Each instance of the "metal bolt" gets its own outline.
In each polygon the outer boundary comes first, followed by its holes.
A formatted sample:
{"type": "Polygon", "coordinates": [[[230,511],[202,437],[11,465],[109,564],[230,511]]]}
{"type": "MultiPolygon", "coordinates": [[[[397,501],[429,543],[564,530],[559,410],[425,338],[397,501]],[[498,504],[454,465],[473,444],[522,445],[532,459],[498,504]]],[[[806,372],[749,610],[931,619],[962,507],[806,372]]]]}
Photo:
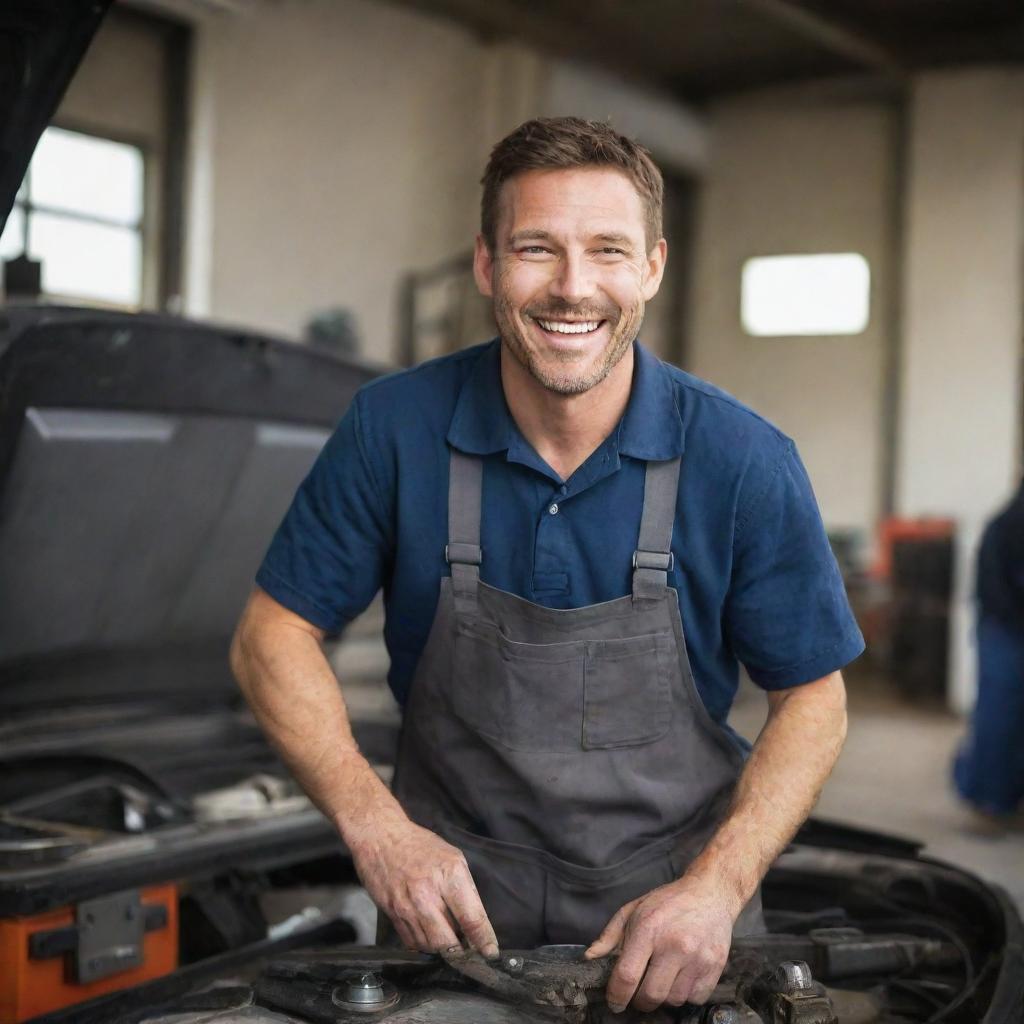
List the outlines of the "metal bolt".
{"type": "Polygon", "coordinates": [[[506,962],[506,967],[510,973],[520,973],[523,967],[523,961],[517,957],[509,957],[506,962]]]}
{"type": "Polygon", "coordinates": [[[346,1001],[358,1004],[375,1004],[383,1001],[384,993],[381,978],[375,973],[371,971],[362,971],[358,976],[352,975],[348,981],[345,996],[346,1001]]]}
{"type": "Polygon", "coordinates": [[[781,992],[792,993],[812,989],[814,985],[812,974],[806,962],[800,961],[784,961],[778,965],[776,972],[776,982],[781,992]]]}
{"type": "Polygon", "coordinates": [[[334,1003],[352,1012],[378,1012],[396,1003],[398,998],[394,986],[385,981],[379,973],[368,970],[359,970],[348,974],[343,984],[332,991],[331,998],[334,1003]]]}
{"type": "Polygon", "coordinates": [[[712,1010],[709,1020],[709,1024],[739,1024],[740,1019],[735,1009],[728,1006],[716,1006],[712,1010]]]}

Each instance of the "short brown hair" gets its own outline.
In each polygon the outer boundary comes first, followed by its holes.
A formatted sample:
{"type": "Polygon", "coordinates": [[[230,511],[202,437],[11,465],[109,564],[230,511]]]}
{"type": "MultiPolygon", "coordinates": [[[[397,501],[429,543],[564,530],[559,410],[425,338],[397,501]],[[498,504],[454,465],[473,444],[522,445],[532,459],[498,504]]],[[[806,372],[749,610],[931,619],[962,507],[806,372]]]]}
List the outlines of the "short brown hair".
{"type": "Polygon", "coordinates": [[[482,180],[481,231],[489,249],[495,250],[498,202],[502,185],[515,175],[530,170],[549,170],[585,167],[608,167],[620,170],[628,177],[638,192],[645,209],[646,243],[649,249],[662,235],[663,179],[649,152],[633,140],[616,132],[608,123],[568,117],[540,118],[525,122],[498,143],[492,150],[482,180]]]}

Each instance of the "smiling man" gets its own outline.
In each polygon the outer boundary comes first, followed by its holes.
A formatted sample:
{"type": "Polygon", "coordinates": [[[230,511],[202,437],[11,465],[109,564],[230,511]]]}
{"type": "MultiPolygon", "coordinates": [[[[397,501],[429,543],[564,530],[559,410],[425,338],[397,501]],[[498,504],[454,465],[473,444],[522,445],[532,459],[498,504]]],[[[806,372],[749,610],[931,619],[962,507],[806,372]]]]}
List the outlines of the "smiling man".
{"type": "Polygon", "coordinates": [[[373,383],[360,392],[299,491],[265,559],[232,648],[234,670],[260,721],[311,796],[336,825],[370,894],[408,947],[437,951],[463,940],[485,953],[549,943],[588,943],[587,957],[619,953],[606,995],[614,1010],[707,1001],[724,966],[732,935],[760,927],[759,884],[766,870],[808,814],[842,746],[846,720],[841,668],[862,650],[805,472],[790,440],[730,396],[652,357],[635,339],[664,272],[668,246],[661,236],[662,178],[646,151],[605,124],[562,118],[527,122],[496,146],[487,166],[474,266],[477,285],[494,303],[499,339],[373,383]],[[320,647],[384,588],[391,684],[405,715],[393,794],[381,783],[352,740],[345,704],[320,647]],[[768,720],[751,752],[725,725],[741,662],[768,697],[768,720]]]}

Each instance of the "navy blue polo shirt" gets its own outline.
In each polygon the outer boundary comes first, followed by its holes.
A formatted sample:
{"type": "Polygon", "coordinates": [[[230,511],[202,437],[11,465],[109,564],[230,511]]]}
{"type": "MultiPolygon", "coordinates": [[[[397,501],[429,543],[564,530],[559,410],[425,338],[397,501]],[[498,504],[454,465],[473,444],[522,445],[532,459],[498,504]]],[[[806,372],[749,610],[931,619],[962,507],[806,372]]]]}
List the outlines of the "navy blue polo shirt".
{"type": "Polygon", "coordinates": [[[612,600],[631,591],[631,557],[637,545],[646,461],[682,457],[669,583],[676,589],[688,651],[698,690],[714,720],[724,722],[738,685],[738,663],[765,689],[782,689],[820,678],[855,658],[863,648],[804,468],[790,439],[726,393],[655,358],[637,343],[631,396],[621,422],[583,464],[564,482],[539,456],[518,429],[506,405],[501,383],[499,342],[493,341],[372,382],[362,388],[300,487],[256,577],[257,584],[284,606],[331,634],[342,630],[383,587],[386,611],[385,640],[391,659],[389,684],[403,704],[435,613],[441,577],[450,574],[445,561],[450,446],[483,457],[482,581],[550,608],[572,608],[612,600]]]}

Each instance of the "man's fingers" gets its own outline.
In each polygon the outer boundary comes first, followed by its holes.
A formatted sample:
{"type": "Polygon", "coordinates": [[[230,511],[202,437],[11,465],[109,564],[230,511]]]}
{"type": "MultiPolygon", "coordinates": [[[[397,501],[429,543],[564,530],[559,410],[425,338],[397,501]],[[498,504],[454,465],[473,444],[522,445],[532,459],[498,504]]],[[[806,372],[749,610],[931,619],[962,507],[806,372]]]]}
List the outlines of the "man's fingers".
{"type": "Polygon", "coordinates": [[[475,885],[470,876],[467,867],[464,878],[453,880],[445,896],[447,905],[470,946],[488,958],[498,957],[499,949],[496,935],[487,915],[475,885]]]}
{"type": "Polygon", "coordinates": [[[397,919],[391,919],[393,925],[404,948],[412,951],[416,951],[420,949],[420,944],[415,934],[404,921],[397,919]]]}
{"type": "Polygon", "coordinates": [[[425,937],[428,951],[437,952],[459,944],[459,939],[450,925],[439,895],[436,891],[424,890],[414,893],[412,901],[417,918],[417,923],[425,937]]]}
{"type": "Polygon", "coordinates": [[[458,936],[461,935],[461,929],[450,909],[447,905],[444,905],[442,909],[446,921],[454,934],[458,936]]]}
{"type": "Polygon", "coordinates": [[[671,986],[666,1002],[673,1006],[680,1006],[689,1001],[693,1001],[692,996],[694,991],[695,971],[691,969],[680,970],[671,986]]]}
{"type": "Polygon", "coordinates": [[[668,957],[655,955],[650,961],[641,986],[633,1000],[633,1004],[639,1011],[650,1012],[661,1006],[668,998],[680,974],[681,963],[677,957],[673,956],[668,957]]]}
{"type": "Polygon", "coordinates": [[[626,942],[606,988],[606,998],[609,1008],[615,1013],[619,1013],[629,1004],[641,983],[652,951],[649,940],[640,940],[634,932],[626,942]]]}
{"type": "Polygon", "coordinates": [[[615,949],[621,942],[627,922],[637,902],[635,900],[620,908],[612,917],[600,935],[589,947],[585,952],[585,958],[590,959],[607,955],[615,949]]]}
{"type": "Polygon", "coordinates": [[[721,971],[716,970],[699,976],[694,982],[687,998],[691,1003],[701,1005],[709,1001],[721,976],[721,971]]]}
{"type": "Polygon", "coordinates": [[[426,935],[428,945],[430,952],[439,952],[460,944],[457,936],[448,923],[443,914],[439,911],[420,922],[426,935]]]}

